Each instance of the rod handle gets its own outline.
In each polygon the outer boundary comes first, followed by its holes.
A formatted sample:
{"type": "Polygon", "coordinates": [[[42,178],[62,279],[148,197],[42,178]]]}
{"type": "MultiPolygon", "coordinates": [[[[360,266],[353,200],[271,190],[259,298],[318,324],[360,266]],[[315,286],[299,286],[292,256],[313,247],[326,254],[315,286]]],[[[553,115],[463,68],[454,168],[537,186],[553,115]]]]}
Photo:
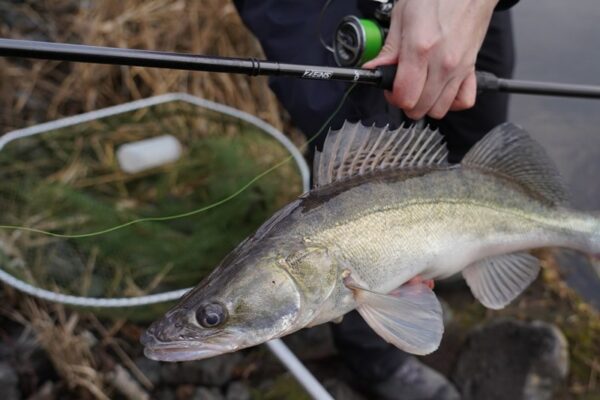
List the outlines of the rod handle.
{"type": "MultiPolygon", "coordinates": [[[[477,87],[478,91],[485,90],[499,90],[499,79],[493,74],[488,72],[476,71],[477,87]]],[[[376,68],[381,77],[378,86],[379,87],[386,90],[392,90],[394,80],[397,70],[397,65],[387,65],[385,66],[381,66],[376,68]]]]}
{"type": "Polygon", "coordinates": [[[386,65],[375,68],[377,72],[378,71],[381,77],[379,82],[378,87],[387,90],[393,90],[393,84],[397,69],[397,65],[386,65]]]}

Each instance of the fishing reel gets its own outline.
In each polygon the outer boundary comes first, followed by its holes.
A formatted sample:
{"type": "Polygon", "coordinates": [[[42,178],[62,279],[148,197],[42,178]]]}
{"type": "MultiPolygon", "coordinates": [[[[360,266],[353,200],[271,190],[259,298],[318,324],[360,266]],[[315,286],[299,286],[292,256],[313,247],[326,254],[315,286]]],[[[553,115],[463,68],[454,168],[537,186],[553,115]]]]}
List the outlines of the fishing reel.
{"type": "Polygon", "coordinates": [[[332,49],[336,63],[342,67],[355,67],[360,66],[377,56],[382,48],[389,29],[391,17],[391,13],[396,0],[363,0],[359,6],[366,18],[359,18],[354,15],[349,15],[343,18],[336,29],[333,38],[333,42],[332,49]]]}

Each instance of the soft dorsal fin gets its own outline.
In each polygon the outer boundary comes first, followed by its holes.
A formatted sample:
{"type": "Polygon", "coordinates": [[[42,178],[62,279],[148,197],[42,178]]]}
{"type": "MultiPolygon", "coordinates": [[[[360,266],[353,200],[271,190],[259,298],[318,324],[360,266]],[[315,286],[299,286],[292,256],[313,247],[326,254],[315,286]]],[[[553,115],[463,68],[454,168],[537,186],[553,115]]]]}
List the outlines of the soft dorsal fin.
{"type": "Polygon", "coordinates": [[[467,153],[462,162],[462,166],[482,169],[509,177],[537,193],[551,204],[556,205],[566,203],[568,198],[559,176],[558,170],[541,145],[534,141],[525,130],[511,123],[504,123],[493,129],[467,153]]]}
{"type": "Polygon", "coordinates": [[[341,129],[328,132],[322,151],[315,154],[314,169],[314,177],[315,187],[320,187],[336,182],[342,181],[355,176],[364,175],[377,171],[396,169],[420,168],[443,165],[447,163],[447,150],[442,136],[437,130],[433,131],[427,127],[421,128],[416,125],[390,130],[388,126],[381,128],[373,126],[367,127],[359,123],[352,123],[346,121],[341,129]]]}

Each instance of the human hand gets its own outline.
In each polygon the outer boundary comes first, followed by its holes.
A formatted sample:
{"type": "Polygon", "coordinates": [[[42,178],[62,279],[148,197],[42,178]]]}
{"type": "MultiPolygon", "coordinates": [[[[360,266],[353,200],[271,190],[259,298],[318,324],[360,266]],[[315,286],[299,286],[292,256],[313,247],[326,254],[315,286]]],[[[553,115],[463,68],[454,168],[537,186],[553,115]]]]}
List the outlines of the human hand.
{"type": "Polygon", "coordinates": [[[392,92],[386,91],[385,95],[388,102],[403,110],[410,119],[420,119],[426,115],[438,119],[444,117],[449,110],[456,111],[471,108],[475,104],[476,88],[475,65],[476,58],[488,28],[492,13],[499,0],[399,0],[392,11],[390,28],[385,44],[378,56],[363,66],[365,68],[375,68],[383,65],[398,64],[392,92]]]}

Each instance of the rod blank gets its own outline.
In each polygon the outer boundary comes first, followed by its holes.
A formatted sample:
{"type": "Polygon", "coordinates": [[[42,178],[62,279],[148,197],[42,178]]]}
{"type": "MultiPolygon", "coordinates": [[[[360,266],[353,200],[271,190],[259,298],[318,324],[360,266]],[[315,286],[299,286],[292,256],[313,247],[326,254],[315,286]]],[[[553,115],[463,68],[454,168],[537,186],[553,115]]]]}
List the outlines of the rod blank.
{"type": "MultiPolygon", "coordinates": [[[[397,66],[385,66],[375,69],[349,68],[303,65],[282,63],[265,60],[221,57],[129,49],[7,39],[0,38],[0,56],[31,58],[66,61],[147,67],[258,75],[282,75],[306,79],[342,81],[373,85],[388,90],[392,88],[397,66]]],[[[482,90],[524,94],[588,98],[600,98],[600,86],[568,84],[504,79],[487,72],[477,71],[478,88],[482,90]]]]}
{"type": "Polygon", "coordinates": [[[7,39],[0,39],[0,56],[30,58],[65,61],[134,66],[231,73],[238,73],[252,75],[284,75],[307,79],[348,81],[374,85],[378,85],[381,80],[381,73],[376,70],[290,64],[254,59],[219,57],[129,49],[19,40],[7,39]]]}
{"type": "Polygon", "coordinates": [[[590,98],[600,98],[600,86],[568,84],[548,82],[506,79],[500,78],[491,73],[479,71],[477,73],[477,80],[478,88],[485,90],[492,90],[509,93],[567,97],[590,98]]]}

